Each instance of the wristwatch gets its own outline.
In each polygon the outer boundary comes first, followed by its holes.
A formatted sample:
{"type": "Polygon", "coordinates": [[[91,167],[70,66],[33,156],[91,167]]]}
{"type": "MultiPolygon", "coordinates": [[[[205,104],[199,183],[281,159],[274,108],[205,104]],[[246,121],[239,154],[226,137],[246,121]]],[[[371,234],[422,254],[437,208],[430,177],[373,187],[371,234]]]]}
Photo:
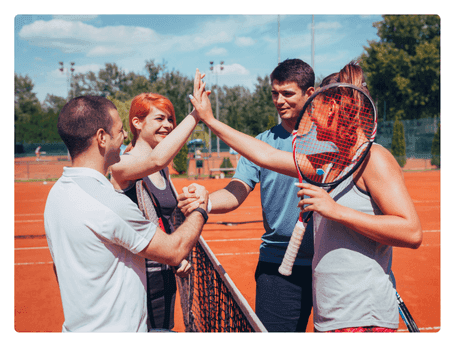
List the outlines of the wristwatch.
{"type": "Polygon", "coordinates": [[[204,219],[204,224],[206,223],[208,219],[208,215],[206,211],[203,209],[199,207],[194,210],[195,211],[200,212],[203,217],[204,219]]]}

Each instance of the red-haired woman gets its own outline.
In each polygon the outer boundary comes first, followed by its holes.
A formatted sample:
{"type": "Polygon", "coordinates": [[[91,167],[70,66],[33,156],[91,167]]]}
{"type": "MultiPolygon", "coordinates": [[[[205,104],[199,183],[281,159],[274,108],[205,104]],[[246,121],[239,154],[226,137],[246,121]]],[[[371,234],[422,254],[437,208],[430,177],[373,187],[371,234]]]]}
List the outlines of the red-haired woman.
{"type": "MultiPolygon", "coordinates": [[[[111,167],[112,176],[111,180],[116,190],[125,194],[137,204],[135,182],[147,176],[152,183],[151,191],[158,204],[161,217],[162,226],[167,233],[173,233],[174,227],[170,221],[171,215],[177,205],[175,190],[170,179],[168,165],[183,146],[199,120],[197,113],[193,110],[177,127],[174,108],[170,100],[161,95],[152,93],[142,93],[133,99],[129,114],[129,123],[133,139],[118,163],[111,167]]],[[[176,289],[175,274],[182,277],[188,276],[190,269],[190,264],[185,260],[176,271],[167,266],[148,259],[146,259],[147,277],[147,297],[149,321],[150,325],[149,331],[164,330],[171,330],[174,325],[174,308],[176,289]]]]}

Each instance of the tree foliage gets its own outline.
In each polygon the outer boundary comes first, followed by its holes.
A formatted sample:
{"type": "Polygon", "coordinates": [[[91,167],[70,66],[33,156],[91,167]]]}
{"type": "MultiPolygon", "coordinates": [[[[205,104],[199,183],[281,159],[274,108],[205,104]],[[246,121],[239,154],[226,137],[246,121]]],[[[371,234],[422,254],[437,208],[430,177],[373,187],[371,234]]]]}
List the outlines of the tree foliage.
{"type": "Polygon", "coordinates": [[[127,144],[131,142],[133,136],[130,130],[129,121],[129,112],[131,105],[131,101],[133,100],[129,100],[124,102],[116,99],[112,97],[109,96],[106,98],[113,102],[116,107],[120,117],[121,118],[124,130],[126,130],[128,134],[128,136],[124,143],[127,144]]]}
{"type": "Polygon", "coordinates": [[[173,166],[176,171],[180,174],[186,173],[188,164],[187,160],[188,154],[188,146],[185,144],[182,148],[177,154],[174,158],[173,162],[173,166]]]}
{"type": "Polygon", "coordinates": [[[441,160],[440,141],[440,123],[434,136],[431,149],[432,158],[431,160],[431,164],[437,166],[439,169],[441,166],[441,160]]]}
{"type": "Polygon", "coordinates": [[[362,55],[361,64],[367,76],[368,87],[374,99],[378,102],[379,114],[384,114],[383,105],[385,100],[387,120],[400,119],[415,119],[431,117],[436,117],[440,115],[440,17],[433,15],[384,15],[383,21],[372,24],[377,30],[379,41],[369,42],[370,47],[365,47],[366,52],[362,55]]]}
{"type": "Polygon", "coordinates": [[[393,130],[391,149],[391,153],[396,159],[400,166],[403,167],[406,163],[406,148],[405,139],[404,126],[402,122],[397,118],[394,123],[393,130]]]}
{"type": "MultiPolygon", "coordinates": [[[[149,59],[145,64],[143,74],[132,72],[127,73],[115,63],[108,63],[96,73],[91,71],[74,75],[71,82],[71,90],[67,99],[48,94],[41,105],[33,91],[34,85],[31,79],[27,76],[15,76],[15,141],[23,143],[60,141],[56,126],[59,112],[70,97],[90,94],[103,96],[113,101],[118,110],[125,129],[129,131],[129,136],[125,143],[131,142],[131,134],[129,130],[128,118],[131,101],[136,95],[145,92],[154,92],[168,97],[174,106],[177,122],[178,124],[193,108],[188,98],[188,94],[192,93],[193,80],[177,71],[167,71],[165,64],[158,64],[149,59]]],[[[219,117],[221,121],[242,132],[255,136],[276,124],[277,114],[271,96],[271,87],[269,77],[258,77],[254,92],[240,86],[218,88],[219,117]]],[[[205,128],[206,133],[195,136],[208,142],[208,129],[205,128]]],[[[214,114],[216,110],[215,96],[213,92],[210,97],[214,114]]]]}

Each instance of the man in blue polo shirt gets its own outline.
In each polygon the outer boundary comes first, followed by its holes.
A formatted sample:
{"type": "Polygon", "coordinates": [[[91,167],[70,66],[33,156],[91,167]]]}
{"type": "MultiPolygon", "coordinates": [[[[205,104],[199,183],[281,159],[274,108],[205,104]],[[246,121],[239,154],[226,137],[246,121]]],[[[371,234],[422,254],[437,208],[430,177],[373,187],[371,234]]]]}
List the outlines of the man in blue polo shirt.
{"type": "Polygon", "coordinates": [[[121,120],[113,103],[103,97],[83,96],[71,100],[63,108],[58,119],[58,131],[71,155],[73,167],[65,167],[62,176],[51,189],[46,204],[44,216],[46,234],[60,290],[65,320],[61,329],[65,332],[85,332],[89,331],[108,332],[147,332],[147,314],[145,258],[176,266],[188,255],[198,239],[207,216],[205,210],[207,195],[205,188],[195,185],[204,201],[196,213],[190,213],[185,221],[171,236],[143,217],[137,206],[127,196],[116,192],[106,176],[109,167],[120,160],[120,148],[126,136],[121,120]]]}
{"type": "MultiPolygon", "coordinates": [[[[288,277],[280,275],[278,270],[283,258],[293,230],[299,216],[297,193],[299,189],[293,184],[299,180],[260,167],[242,157],[237,166],[235,175],[229,184],[223,189],[210,194],[211,213],[227,213],[239,207],[258,183],[260,183],[263,220],[265,232],[262,237],[259,260],[255,274],[256,282],[256,313],[269,332],[304,332],[312,309],[312,279],[311,266],[313,254],[313,229],[310,221],[293,269],[292,275],[288,277]]],[[[298,59],[290,59],[279,64],[272,73],[270,77],[272,85],[272,98],[281,119],[280,124],[258,135],[257,138],[280,150],[292,152],[292,132],[298,117],[306,101],[314,93],[314,72],[308,64],[298,59]]]]}

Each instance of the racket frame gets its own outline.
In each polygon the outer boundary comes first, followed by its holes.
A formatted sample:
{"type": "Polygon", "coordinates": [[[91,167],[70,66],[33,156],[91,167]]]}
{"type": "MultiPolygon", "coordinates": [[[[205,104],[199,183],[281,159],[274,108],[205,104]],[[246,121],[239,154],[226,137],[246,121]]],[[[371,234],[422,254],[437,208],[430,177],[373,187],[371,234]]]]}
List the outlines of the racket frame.
{"type": "MultiPolygon", "coordinates": [[[[358,159],[356,164],[345,174],[338,180],[329,183],[317,182],[311,179],[302,173],[298,165],[296,158],[296,147],[293,148],[293,155],[296,167],[301,178],[308,183],[325,188],[334,188],[341,183],[355,172],[363,162],[373,143],[377,132],[377,111],[375,105],[372,100],[371,97],[360,88],[351,84],[345,83],[333,83],[320,88],[320,89],[311,95],[304,105],[303,109],[300,113],[294,129],[296,131],[298,130],[300,122],[306,110],[317,96],[325,92],[326,90],[334,88],[350,88],[354,89],[367,97],[372,106],[374,127],[372,132],[372,136],[370,137],[366,148],[360,158],[358,159]]],[[[297,131],[293,136],[297,137],[297,131]]]]}
{"type": "MultiPolygon", "coordinates": [[[[320,187],[327,188],[329,192],[335,188],[354,173],[363,162],[373,143],[377,132],[377,110],[370,96],[361,89],[351,84],[345,83],[334,83],[323,87],[309,97],[300,113],[295,126],[293,137],[293,157],[299,178],[299,182],[305,181],[309,183],[320,187]],[[366,148],[361,156],[349,171],[342,177],[334,182],[326,183],[317,182],[310,179],[302,173],[296,159],[296,148],[295,143],[300,122],[308,107],[317,96],[329,89],[338,87],[351,88],[367,97],[367,100],[371,103],[373,114],[373,129],[366,148]]],[[[305,232],[306,226],[313,214],[311,210],[303,221],[303,212],[299,213],[299,219],[293,231],[292,235],[281,264],[279,268],[279,273],[286,277],[291,275],[293,266],[305,232]]]]}

